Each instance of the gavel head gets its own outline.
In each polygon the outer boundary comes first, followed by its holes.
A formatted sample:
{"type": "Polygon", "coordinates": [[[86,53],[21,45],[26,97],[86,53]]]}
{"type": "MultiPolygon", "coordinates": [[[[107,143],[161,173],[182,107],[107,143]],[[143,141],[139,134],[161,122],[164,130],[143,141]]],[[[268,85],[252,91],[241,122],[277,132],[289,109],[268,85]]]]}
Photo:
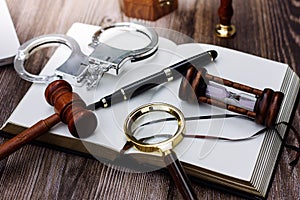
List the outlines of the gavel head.
{"type": "Polygon", "coordinates": [[[55,112],[59,115],[62,122],[68,124],[68,128],[70,132],[73,136],[78,137],[85,138],[89,136],[93,133],[97,126],[97,119],[95,115],[92,111],[86,110],[86,105],[82,99],[80,98],[78,94],[72,92],[72,88],[70,84],[63,80],[57,80],[48,85],[45,91],[45,97],[47,101],[50,105],[54,106],[55,112]]]}

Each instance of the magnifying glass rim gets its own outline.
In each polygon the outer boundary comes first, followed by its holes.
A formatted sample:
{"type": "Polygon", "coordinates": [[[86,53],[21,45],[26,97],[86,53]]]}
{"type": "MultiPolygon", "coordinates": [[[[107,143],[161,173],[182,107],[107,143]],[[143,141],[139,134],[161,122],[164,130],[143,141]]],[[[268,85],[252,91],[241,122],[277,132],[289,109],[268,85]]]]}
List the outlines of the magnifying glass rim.
{"type": "Polygon", "coordinates": [[[136,109],[129,114],[125,121],[124,126],[124,131],[128,141],[132,142],[137,149],[144,152],[153,152],[158,151],[163,152],[170,149],[174,147],[183,139],[183,135],[185,131],[185,122],[183,113],[177,108],[169,104],[165,103],[150,103],[141,106],[136,109]],[[174,135],[170,138],[161,142],[160,142],[153,144],[144,143],[144,142],[139,140],[132,136],[131,127],[133,123],[134,122],[142,116],[146,114],[151,112],[155,112],[156,111],[160,111],[168,113],[174,116],[177,120],[178,127],[174,135]]]}

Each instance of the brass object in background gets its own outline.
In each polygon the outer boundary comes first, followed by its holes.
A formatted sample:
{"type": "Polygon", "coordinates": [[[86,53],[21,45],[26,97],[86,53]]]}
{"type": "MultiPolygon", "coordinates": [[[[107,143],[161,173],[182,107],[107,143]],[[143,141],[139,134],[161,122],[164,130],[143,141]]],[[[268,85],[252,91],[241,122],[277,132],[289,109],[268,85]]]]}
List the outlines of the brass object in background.
{"type": "Polygon", "coordinates": [[[221,38],[230,38],[234,36],[236,32],[236,27],[233,25],[229,25],[229,26],[227,25],[217,24],[215,28],[215,32],[216,36],[217,36],[221,38]]]}
{"type": "Polygon", "coordinates": [[[230,38],[234,36],[236,32],[236,30],[235,26],[231,24],[231,19],[233,15],[232,0],[221,0],[221,2],[218,12],[220,23],[216,25],[215,30],[216,37],[217,36],[221,38],[230,38]]]}
{"type": "Polygon", "coordinates": [[[125,15],[129,17],[154,21],[161,17],[170,13],[178,8],[178,0],[120,0],[120,3],[121,9],[125,14],[125,15]]]}

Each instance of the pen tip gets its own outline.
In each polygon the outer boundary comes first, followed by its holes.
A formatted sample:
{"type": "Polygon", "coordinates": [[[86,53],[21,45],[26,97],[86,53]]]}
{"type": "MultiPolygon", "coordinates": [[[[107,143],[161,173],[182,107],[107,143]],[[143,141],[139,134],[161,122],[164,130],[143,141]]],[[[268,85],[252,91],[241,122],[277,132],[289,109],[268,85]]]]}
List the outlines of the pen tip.
{"type": "Polygon", "coordinates": [[[217,51],[213,50],[211,50],[207,52],[211,55],[211,56],[213,59],[214,61],[218,55],[217,51]]]}

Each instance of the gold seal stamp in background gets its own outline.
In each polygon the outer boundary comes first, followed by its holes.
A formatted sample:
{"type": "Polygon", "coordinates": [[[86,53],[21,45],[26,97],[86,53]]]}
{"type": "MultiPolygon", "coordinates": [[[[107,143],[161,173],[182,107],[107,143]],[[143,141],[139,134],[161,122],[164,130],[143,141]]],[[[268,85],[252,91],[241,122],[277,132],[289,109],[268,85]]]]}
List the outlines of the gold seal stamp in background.
{"type": "Polygon", "coordinates": [[[229,38],[233,37],[236,33],[236,29],[234,25],[231,24],[231,19],[233,15],[233,13],[232,0],[221,0],[220,2],[220,6],[218,10],[219,19],[220,23],[216,25],[215,30],[216,37],[217,36],[221,38],[229,38]]]}

